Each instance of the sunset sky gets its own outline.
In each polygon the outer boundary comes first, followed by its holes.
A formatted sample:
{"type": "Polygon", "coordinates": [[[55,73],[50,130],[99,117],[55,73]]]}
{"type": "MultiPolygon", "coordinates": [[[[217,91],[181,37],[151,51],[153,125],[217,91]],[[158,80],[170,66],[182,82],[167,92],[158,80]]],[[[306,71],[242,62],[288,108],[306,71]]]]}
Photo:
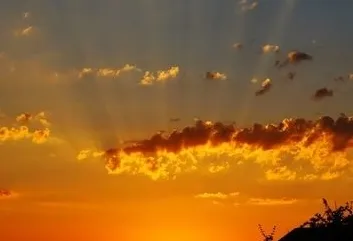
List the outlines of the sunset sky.
{"type": "Polygon", "coordinates": [[[321,198],[326,197],[331,203],[352,200],[353,168],[353,120],[339,114],[351,116],[353,109],[353,27],[353,0],[261,0],[255,1],[211,0],[9,0],[0,2],[0,240],[73,241],[201,241],[262,240],[256,225],[260,223],[268,233],[277,224],[276,239],[322,210],[321,198]],[[277,69],[275,61],[285,62],[290,51],[305,52],[313,58],[277,69]],[[323,88],[333,92],[320,99],[313,99],[315,92],[323,88]],[[260,95],[254,94],[262,88],[267,89],[260,95]],[[295,73],[293,80],[288,78],[288,73],[295,73]],[[270,87],[261,87],[264,80],[270,87]]]}

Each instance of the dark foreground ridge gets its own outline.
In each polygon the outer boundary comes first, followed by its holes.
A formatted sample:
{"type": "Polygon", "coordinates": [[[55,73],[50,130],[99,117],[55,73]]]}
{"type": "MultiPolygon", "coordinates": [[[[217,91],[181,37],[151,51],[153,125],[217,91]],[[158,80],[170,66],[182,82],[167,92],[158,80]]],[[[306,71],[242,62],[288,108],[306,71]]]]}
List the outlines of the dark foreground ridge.
{"type": "Polygon", "coordinates": [[[299,227],[294,229],[278,241],[353,241],[353,202],[348,202],[343,206],[333,209],[327,203],[326,199],[323,199],[323,203],[325,207],[325,212],[322,214],[318,213],[314,215],[311,219],[299,227]]]}
{"type": "MultiPolygon", "coordinates": [[[[323,203],[325,207],[325,210],[323,214],[317,213],[311,218],[307,222],[303,223],[300,227],[294,229],[278,240],[279,241],[353,241],[353,201],[348,202],[344,205],[337,208],[335,204],[335,209],[331,209],[326,200],[327,199],[323,199],[323,203]]],[[[270,234],[266,234],[263,229],[261,225],[259,225],[259,230],[265,241],[272,241],[275,239],[273,237],[276,230],[276,226],[274,226],[270,234]]]]}

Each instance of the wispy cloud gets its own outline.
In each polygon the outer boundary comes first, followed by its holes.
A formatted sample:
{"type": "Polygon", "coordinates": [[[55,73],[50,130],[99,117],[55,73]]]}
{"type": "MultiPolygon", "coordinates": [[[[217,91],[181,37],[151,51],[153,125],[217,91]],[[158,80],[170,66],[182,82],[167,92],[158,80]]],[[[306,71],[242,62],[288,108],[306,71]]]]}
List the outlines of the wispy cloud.
{"type": "Polygon", "coordinates": [[[90,203],[82,202],[78,202],[60,201],[45,201],[41,202],[37,202],[36,204],[40,206],[45,208],[60,209],[92,209],[99,208],[99,205],[95,205],[90,203]]]}
{"type": "Polygon", "coordinates": [[[76,157],[77,160],[84,160],[90,157],[90,156],[95,157],[102,157],[105,153],[102,151],[96,151],[88,149],[84,149],[86,150],[81,150],[77,156],[76,157]]]}
{"type": "Polygon", "coordinates": [[[239,192],[227,193],[228,194],[224,193],[219,192],[215,193],[204,193],[195,195],[195,198],[208,199],[226,199],[238,196],[239,194],[239,192]]]}
{"type": "Polygon", "coordinates": [[[86,67],[82,69],[82,70],[78,72],[78,77],[81,78],[91,75],[95,75],[98,77],[103,77],[114,78],[119,77],[122,73],[127,72],[136,71],[141,72],[141,69],[138,68],[134,65],[129,64],[125,64],[123,67],[119,68],[96,68],[86,67]]]}
{"type": "Polygon", "coordinates": [[[34,31],[34,27],[33,26],[29,26],[21,29],[16,30],[15,33],[16,36],[27,36],[31,35],[34,31]]]}
{"type": "Polygon", "coordinates": [[[296,203],[299,201],[296,199],[289,199],[285,198],[279,199],[258,198],[250,198],[248,202],[248,204],[253,205],[269,206],[286,205],[291,205],[296,203]]]}

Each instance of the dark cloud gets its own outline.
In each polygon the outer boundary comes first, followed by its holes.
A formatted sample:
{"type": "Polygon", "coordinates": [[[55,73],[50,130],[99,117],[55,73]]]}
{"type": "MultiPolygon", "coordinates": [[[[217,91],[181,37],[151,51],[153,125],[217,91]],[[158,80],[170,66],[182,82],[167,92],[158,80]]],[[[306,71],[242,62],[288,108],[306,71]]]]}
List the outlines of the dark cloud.
{"type": "Polygon", "coordinates": [[[295,78],[296,74],[295,72],[289,72],[287,75],[287,77],[291,80],[293,80],[295,78]]]}
{"type": "Polygon", "coordinates": [[[3,198],[8,198],[12,196],[12,192],[11,191],[6,189],[1,189],[0,187],[0,199],[3,198]]]}
{"type": "Polygon", "coordinates": [[[276,62],[276,66],[280,67],[279,68],[287,66],[289,64],[298,64],[303,61],[313,60],[313,57],[309,54],[303,52],[297,51],[292,51],[287,54],[287,58],[281,63],[276,62]]]}
{"type": "Polygon", "coordinates": [[[333,90],[330,90],[326,88],[321,88],[317,90],[316,91],[313,96],[313,99],[316,100],[320,100],[326,97],[332,97],[333,95],[333,90]]]}

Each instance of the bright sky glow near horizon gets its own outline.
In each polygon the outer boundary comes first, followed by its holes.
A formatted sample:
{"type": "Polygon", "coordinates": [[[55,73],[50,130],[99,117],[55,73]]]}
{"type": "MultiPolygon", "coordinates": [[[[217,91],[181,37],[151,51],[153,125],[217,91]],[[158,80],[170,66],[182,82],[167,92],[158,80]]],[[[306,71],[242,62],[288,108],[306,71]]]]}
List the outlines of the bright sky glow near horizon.
{"type": "Polygon", "coordinates": [[[0,2],[0,240],[74,241],[156,241],[169,240],[201,241],[262,240],[257,228],[259,222],[269,233],[274,225],[278,225],[277,238],[322,209],[321,198],[342,203],[353,199],[351,189],[353,177],[353,120],[340,114],[353,115],[353,27],[353,0],[261,0],[255,1],[213,0],[13,0],[0,2]],[[274,65],[276,61],[285,61],[291,50],[306,53],[314,58],[279,68],[274,65]],[[315,92],[326,96],[313,99],[315,92]]]}

